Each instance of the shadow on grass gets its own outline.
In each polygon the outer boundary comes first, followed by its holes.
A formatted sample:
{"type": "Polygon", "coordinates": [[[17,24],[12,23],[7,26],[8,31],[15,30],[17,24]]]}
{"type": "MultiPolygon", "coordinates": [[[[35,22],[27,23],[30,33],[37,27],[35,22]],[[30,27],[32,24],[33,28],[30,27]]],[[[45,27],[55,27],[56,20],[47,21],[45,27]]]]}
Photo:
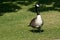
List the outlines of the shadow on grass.
{"type": "Polygon", "coordinates": [[[38,31],[40,30],[29,30],[34,33],[39,33],[44,32],[44,30],[38,31]]]}
{"type": "Polygon", "coordinates": [[[27,6],[33,3],[34,2],[36,1],[34,0],[20,0],[15,2],[19,3],[18,4],[27,6]]]}
{"type": "Polygon", "coordinates": [[[5,2],[16,2],[18,4],[22,5],[26,5],[26,6],[31,4],[37,0],[0,0],[0,3],[5,2]]]}
{"type": "Polygon", "coordinates": [[[54,1],[52,0],[38,0],[37,3],[44,4],[48,4],[48,5],[52,3],[54,1]]]}
{"type": "Polygon", "coordinates": [[[10,3],[1,3],[0,6],[0,15],[1,17],[4,13],[9,12],[15,12],[19,10],[20,9],[22,8],[14,4],[10,3]]]}

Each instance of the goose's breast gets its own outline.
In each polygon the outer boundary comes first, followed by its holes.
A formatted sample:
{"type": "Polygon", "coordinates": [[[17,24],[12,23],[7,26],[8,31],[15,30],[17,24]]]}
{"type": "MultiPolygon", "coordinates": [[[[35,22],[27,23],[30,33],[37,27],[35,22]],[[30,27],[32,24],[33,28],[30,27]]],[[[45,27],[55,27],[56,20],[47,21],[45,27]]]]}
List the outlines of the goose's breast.
{"type": "Polygon", "coordinates": [[[35,22],[37,26],[40,26],[42,23],[42,19],[36,19],[35,22]]]}

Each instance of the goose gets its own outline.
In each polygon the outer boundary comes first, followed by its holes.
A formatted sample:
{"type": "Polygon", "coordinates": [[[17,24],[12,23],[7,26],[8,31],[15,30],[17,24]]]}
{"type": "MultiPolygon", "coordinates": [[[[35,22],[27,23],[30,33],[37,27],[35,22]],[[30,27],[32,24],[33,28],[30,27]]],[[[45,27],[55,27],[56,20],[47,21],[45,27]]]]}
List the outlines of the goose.
{"type": "Polygon", "coordinates": [[[30,26],[33,28],[37,28],[37,30],[41,31],[41,28],[43,24],[43,21],[41,16],[39,12],[39,9],[40,5],[39,4],[35,4],[35,8],[37,15],[36,17],[32,19],[29,25],[30,26]]]}

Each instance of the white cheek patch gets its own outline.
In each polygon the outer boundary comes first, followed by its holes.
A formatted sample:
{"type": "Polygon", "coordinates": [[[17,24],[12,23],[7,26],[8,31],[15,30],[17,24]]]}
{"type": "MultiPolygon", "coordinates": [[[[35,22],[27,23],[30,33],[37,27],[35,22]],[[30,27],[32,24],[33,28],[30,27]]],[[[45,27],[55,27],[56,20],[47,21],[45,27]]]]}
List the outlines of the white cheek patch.
{"type": "Polygon", "coordinates": [[[39,7],[38,3],[36,6],[39,7]]]}

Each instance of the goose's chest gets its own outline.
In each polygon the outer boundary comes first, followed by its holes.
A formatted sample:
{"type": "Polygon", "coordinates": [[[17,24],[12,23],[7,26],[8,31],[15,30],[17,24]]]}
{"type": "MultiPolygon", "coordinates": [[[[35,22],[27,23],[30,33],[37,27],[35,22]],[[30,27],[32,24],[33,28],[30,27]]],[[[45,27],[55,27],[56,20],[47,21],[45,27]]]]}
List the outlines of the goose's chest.
{"type": "Polygon", "coordinates": [[[36,25],[39,26],[42,24],[42,20],[41,16],[37,16],[36,20],[35,21],[36,25]]]}

